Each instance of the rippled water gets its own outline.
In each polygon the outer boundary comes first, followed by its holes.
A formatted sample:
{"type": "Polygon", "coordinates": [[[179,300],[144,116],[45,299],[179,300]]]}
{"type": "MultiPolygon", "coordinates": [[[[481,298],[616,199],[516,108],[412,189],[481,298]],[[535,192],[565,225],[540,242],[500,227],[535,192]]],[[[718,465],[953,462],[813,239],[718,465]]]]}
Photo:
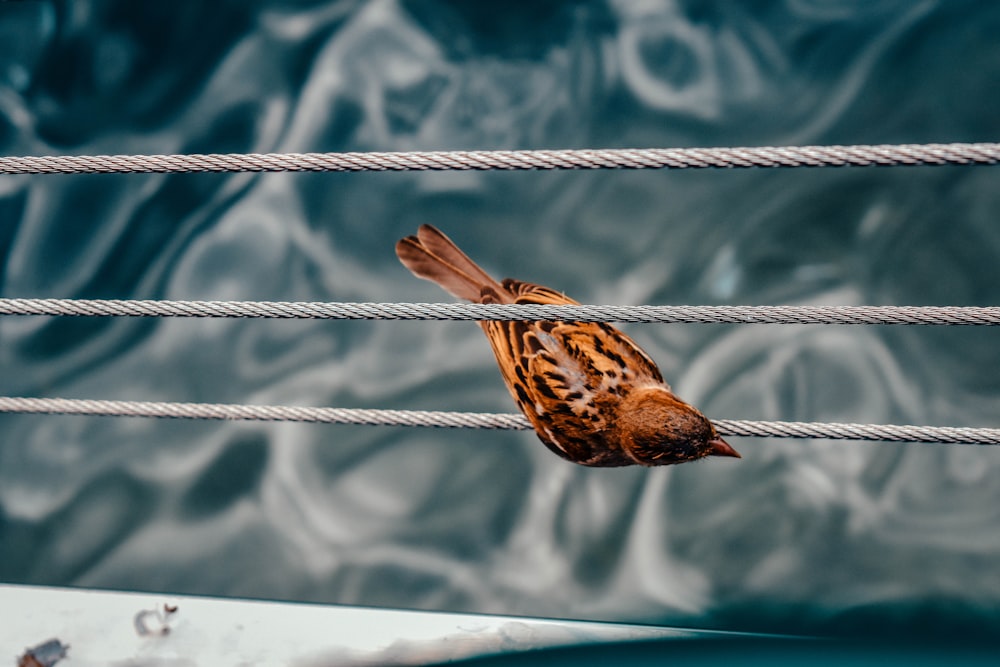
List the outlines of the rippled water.
{"type": "MultiPolygon", "coordinates": [[[[6,415],[0,419],[0,579],[6,581],[781,631],[873,631],[994,626],[1000,606],[1000,451],[977,447],[735,440],[744,457],[664,469],[591,470],[564,463],[528,434],[6,415]]],[[[6,155],[756,145],[997,140],[1000,5],[982,2],[792,0],[752,4],[683,2],[467,3],[465,2],[0,3],[0,150],[6,155]]],[[[398,266],[392,243],[424,221],[440,226],[492,271],[555,286],[588,303],[995,305],[1000,299],[1000,190],[996,168],[984,167],[703,172],[0,176],[0,274],[5,297],[434,301],[448,297],[398,266]]],[[[164,321],[0,319],[0,394],[13,395],[500,411],[513,409],[479,328],[467,323],[164,321]]],[[[629,327],[680,393],[714,417],[998,426],[998,338],[991,329],[647,325],[629,327]]]]}

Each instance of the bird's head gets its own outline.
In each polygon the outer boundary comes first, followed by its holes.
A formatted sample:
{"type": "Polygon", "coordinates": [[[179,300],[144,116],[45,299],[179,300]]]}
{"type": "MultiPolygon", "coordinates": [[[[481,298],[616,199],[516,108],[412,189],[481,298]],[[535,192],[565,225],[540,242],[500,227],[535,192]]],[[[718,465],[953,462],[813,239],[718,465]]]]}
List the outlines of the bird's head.
{"type": "Polygon", "coordinates": [[[679,399],[667,389],[657,387],[634,391],[624,399],[616,426],[624,452],[639,464],[649,466],[667,465],[686,462],[709,456],[724,456],[740,458],[739,454],[717,434],[711,422],[695,408],[679,399]]]}

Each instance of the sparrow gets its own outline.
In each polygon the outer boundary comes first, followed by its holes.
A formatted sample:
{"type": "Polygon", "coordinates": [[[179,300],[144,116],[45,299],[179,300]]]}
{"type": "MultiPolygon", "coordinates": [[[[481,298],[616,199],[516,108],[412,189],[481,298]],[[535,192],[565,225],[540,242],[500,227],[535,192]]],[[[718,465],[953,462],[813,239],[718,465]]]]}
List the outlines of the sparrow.
{"type": "MultiPolygon", "coordinates": [[[[495,354],[503,379],[520,410],[532,424],[538,437],[551,451],[572,462],[595,467],[674,465],[711,456],[741,457],[716,431],[711,422],[697,409],[675,396],[650,357],[627,336],[610,324],[563,321],[479,321],[495,354]]],[[[548,287],[507,278],[497,283],[435,226],[421,225],[416,235],[401,239],[396,246],[397,257],[415,276],[435,282],[453,296],[476,303],[506,304],[579,305],[575,301],[548,287]]]]}

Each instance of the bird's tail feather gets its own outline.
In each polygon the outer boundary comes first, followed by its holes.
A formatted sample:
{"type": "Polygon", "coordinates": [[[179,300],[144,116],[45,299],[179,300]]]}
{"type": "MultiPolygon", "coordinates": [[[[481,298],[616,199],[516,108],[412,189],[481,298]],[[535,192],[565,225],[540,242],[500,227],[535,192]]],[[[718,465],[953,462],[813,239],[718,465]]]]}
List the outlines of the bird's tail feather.
{"type": "Polygon", "coordinates": [[[474,302],[479,302],[484,287],[493,288],[499,295],[507,294],[506,290],[458,248],[448,237],[431,225],[424,224],[419,227],[417,235],[401,239],[396,246],[396,253],[401,262],[415,275],[421,278],[433,281],[454,296],[474,302]]]}

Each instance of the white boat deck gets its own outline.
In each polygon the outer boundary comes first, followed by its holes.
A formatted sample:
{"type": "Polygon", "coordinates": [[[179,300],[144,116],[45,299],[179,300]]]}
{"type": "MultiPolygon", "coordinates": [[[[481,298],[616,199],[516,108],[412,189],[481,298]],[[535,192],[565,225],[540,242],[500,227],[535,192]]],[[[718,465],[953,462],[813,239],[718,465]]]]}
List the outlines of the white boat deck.
{"type": "Polygon", "coordinates": [[[114,664],[141,665],[407,665],[432,663],[490,654],[595,642],[704,637],[719,633],[630,625],[290,603],[12,585],[0,585],[0,664],[13,664],[29,650],[53,639],[68,647],[66,656],[58,661],[59,667],[105,666],[114,664]]]}

